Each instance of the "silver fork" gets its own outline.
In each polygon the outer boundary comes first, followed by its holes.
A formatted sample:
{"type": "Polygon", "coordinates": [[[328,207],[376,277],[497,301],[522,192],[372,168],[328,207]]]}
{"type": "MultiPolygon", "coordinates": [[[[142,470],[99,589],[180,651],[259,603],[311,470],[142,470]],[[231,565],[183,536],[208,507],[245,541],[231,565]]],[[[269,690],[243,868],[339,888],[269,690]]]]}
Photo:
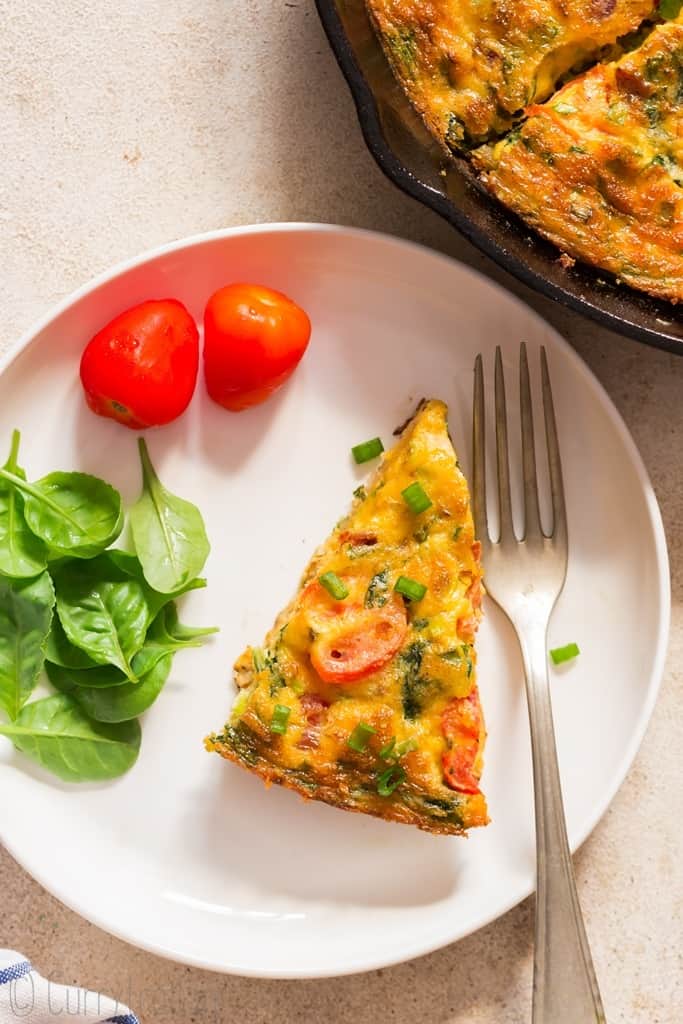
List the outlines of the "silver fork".
{"type": "Polygon", "coordinates": [[[500,347],[495,352],[495,412],[500,535],[497,541],[489,537],[486,500],[484,375],[481,354],[475,362],[473,429],[473,502],[476,531],[482,546],[487,591],[508,617],[516,631],[523,658],[529,714],[534,780],[537,866],[534,970],[532,1024],[604,1024],[605,1016],[579,904],[568,843],[555,742],[548,673],[547,630],[551,613],[563,588],[567,569],[567,522],[559,446],[546,353],[541,349],[542,394],[554,528],[549,536],[543,532],[539,512],[532,405],[526,346],[522,343],[520,355],[520,397],[524,510],[524,536],[518,540],[513,529],[504,373],[500,347]]]}

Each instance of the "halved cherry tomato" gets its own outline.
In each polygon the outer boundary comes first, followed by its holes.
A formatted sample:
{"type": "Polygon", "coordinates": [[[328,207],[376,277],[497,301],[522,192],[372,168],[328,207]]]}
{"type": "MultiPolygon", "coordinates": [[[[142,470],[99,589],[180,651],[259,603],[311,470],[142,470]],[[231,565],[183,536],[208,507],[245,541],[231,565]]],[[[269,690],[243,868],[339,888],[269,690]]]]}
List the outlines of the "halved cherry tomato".
{"type": "Polygon", "coordinates": [[[473,615],[458,619],[456,625],[458,636],[463,640],[473,644],[479,624],[479,620],[477,616],[473,615]]]}
{"type": "Polygon", "coordinates": [[[167,423],[178,417],[187,407],[194,391],[198,371],[199,347],[197,326],[185,307],[174,299],[146,301],[120,314],[97,333],[86,346],[81,359],[80,374],[88,405],[96,414],[113,419],[132,429],[141,429],[167,423]]]}
{"type": "Polygon", "coordinates": [[[402,646],[407,630],[407,618],[404,602],[395,594],[383,607],[367,608],[353,597],[353,582],[349,588],[351,592],[349,598],[344,601],[334,601],[316,581],[306,588],[302,600],[306,608],[309,622],[315,636],[310,649],[311,664],[319,676],[325,683],[343,685],[359,681],[384,667],[402,646]]]}
{"type": "Polygon", "coordinates": [[[472,770],[478,753],[483,720],[478,693],[476,686],[468,696],[451,700],[442,713],[442,731],[448,743],[449,747],[443,755],[442,766],[445,782],[451,789],[467,793],[478,793],[480,782],[472,770]]]}
{"type": "Polygon", "coordinates": [[[442,768],[445,782],[451,789],[461,792],[473,794],[479,792],[479,782],[472,770],[477,751],[477,746],[469,746],[465,747],[456,747],[445,752],[442,761],[442,768]]]}
{"type": "Polygon", "coordinates": [[[222,288],[213,294],[207,304],[204,316],[205,337],[204,344],[204,360],[207,389],[212,399],[230,411],[238,411],[263,402],[289,378],[303,356],[310,339],[311,325],[307,314],[290,299],[281,293],[266,287],[253,284],[237,283],[222,288]]]}

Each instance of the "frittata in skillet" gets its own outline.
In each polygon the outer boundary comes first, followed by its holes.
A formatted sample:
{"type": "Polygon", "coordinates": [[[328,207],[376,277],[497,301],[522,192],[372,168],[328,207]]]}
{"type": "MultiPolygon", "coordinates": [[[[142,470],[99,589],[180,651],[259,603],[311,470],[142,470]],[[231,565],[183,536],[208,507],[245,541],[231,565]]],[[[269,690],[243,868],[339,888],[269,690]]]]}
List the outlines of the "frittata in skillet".
{"type": "Polygon", "coordinates": [[[240,691],[229,722],[221,733],[207,738],[207,747],[264,778],[340,808],[413,825],[433,833],[458,833],[488,822],[486,803],[479,787],[485,730],[476,681],[475,636],[481,613],[482,588],[479,545],[474,536],[468,491],[448,435],[446,406],[437,400],[423,403],[367,486],[357,490],[352,508],[311,560],[294,599],[280,615],[261,649],[250,648],[236,661],[235,678],[240,691]]]}
{"type": "Polygon", "coordinates": [[[638,49],[612,64],[599,65],[565,87],[545,105],[532,107],[520,129],[501,141],[474,154],[475,163],[484,170],[483,181],[498,198],[569,255],[604,268],[635,288],[674,301],[683,300],[683,16],[656,28],[638,49]]]}
{"type": "Polygon", "coordinates": [[[396,77],[434,135],[451,151],[466,149],[507,131],[528,104],[545,100],[567,72],[599,58],[624,35],[637,29],[655,10],[654,0],[365,0],[396,77]]]}

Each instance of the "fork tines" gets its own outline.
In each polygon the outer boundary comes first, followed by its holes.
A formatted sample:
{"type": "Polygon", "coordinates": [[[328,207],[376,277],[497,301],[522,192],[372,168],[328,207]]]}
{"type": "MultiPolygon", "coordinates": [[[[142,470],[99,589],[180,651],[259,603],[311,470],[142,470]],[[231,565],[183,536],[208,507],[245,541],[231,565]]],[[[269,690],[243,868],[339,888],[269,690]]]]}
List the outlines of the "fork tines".
{"type": "MultiPolygon", "coordinates": [[[[544,534],[540,518],[534,432],[533,405],[526,343],[520,343],[520,405],[524,510],[524,526],[521,540],[531,542],[550,538],[555,543],[566,544],[566,512],[560,455],[555,414],[546,351],[542,346],[540,352],[544,421],[553,517],[553,524],[550,534],[544,534]]],[[[513,524],[510,479],[510,468],[505,381],[501,348],[497,346],[495,358],[495,419],[499,521],[499,542],[516,539],[513,524]]],[[[473,503],[476,532],[481,541],[489,540],[486,493],[485,412],[484,370],[482,356],[478,355],[475,362],[473,429],[473,503]]]]}

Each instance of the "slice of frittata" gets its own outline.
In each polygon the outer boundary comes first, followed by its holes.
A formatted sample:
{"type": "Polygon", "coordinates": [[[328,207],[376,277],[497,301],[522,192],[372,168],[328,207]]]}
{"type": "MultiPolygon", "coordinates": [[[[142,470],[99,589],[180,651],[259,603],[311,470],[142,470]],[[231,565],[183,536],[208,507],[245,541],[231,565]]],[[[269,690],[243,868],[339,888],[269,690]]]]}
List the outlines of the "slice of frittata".
{"type": "Polygon", "coordinates": [[[396,77],[434,135],[451,151],[464,150],[507,131],[527,105],[545,100],[567,72],[604,57],[622,36],[635,30],[655,12],[656,0],[366,0],[366,5],[396,77]]]}
{"type": "Polygon", "coordinates": [[[479,787],[485,731],[476,682],[475,636],[481,613],[480,544],[475,540],[467,486],[448,435],[446,406],[437,400],[423,403],[367,486],[357,490],[350,514],[340,522],[309,563],[296,596],[276,621],[262,648],[248,648],[235,664],[235,678],[240,691],[224,731],[207,739],[206,746],[262,777],[334,806],[416,826],[435,833],[457,833],[488,822],[486,803],[479,787]]]}
{"type": "Polygon", "coordinates": [[[562,89],[545,105],[531,107],[522,128],[497,143],[472,154],[489,191],[568,255],[609,271],[633,287],[674,302],[683,300],[683,15],[653,30],[640,47],[616,62],[595,67],[562,89]]]}

